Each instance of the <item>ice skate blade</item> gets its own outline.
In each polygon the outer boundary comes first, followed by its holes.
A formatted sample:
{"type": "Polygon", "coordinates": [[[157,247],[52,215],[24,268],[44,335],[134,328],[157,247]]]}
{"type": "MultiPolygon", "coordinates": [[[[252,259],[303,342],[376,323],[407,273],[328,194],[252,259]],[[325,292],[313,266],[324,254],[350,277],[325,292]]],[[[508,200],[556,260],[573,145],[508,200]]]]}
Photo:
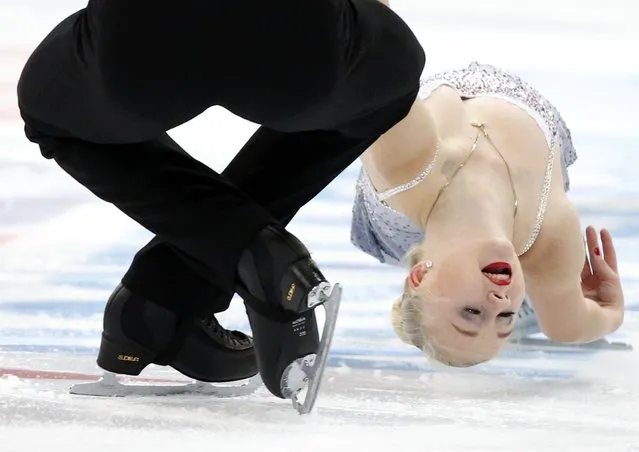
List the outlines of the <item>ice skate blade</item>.
{"type": "Polygon", "coordinates": [[[309,295],[309,306],[315,306],[322,303],[326,312],[326,317],[320,343],[317,354],[311,354],[298,359],[287,367],[282,376],[281,385],[283,395],[292,400],[292,404],[299,414],[309,414],[313,409],[318,396],[334,333],[341,300],[342,288],[339,284],[335,284],[329,294],[330,287],[323,286],[318,288],[318,292],[323,295],[319,301],[312,299],[309,295]],[[298,397],[305,388],[307,393],[301,403],[298,397]]]}
{"type": "Polygon", "coordinates": [[[154,396],[182,395],[187,394],[210,396],[218,398],[228,398],[245,396],[254,393],[262,383],[258,375],[246,380],[246,384],[223,386],[211,383],[197,382],[181,385],[128,385],[118,382],[115,374],[106,372],[98,381],[73,385],[69,390],[70,394],[78,395],[102,397],[154,396]]]}

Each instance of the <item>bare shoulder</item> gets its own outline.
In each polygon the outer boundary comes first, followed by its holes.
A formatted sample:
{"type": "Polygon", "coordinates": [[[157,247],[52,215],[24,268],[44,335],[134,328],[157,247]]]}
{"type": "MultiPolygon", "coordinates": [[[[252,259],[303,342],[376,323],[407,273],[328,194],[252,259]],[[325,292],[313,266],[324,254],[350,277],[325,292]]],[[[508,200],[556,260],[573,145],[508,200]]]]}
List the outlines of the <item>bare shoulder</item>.
{"type": "Polygon", "coordinates": [[[553,279],[559,277],[579,276],[584,265],[585,251],[582,227],[578,212],[575,207],[563,193],[550,199],[546,215],[539,235],[534,245],[527,254],[521,257],[522,266],[530,279],[545,284],[547,278],[553,279]]]}

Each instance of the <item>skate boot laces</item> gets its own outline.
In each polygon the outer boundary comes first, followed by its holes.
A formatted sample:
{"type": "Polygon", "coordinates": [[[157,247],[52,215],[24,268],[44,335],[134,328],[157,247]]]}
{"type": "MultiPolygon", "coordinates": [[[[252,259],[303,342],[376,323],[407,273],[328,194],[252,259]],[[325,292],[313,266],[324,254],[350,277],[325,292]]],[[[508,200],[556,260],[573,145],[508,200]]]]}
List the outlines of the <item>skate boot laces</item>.
{"type": "Polygon", "coordinates": [[[205,331],[222,345],[233,350],[244,350],[253,346],[253,339],[240,331],[225,329],[218,321],[214,314],[210,314],[203,319],[202,319],[201,323],[205,331]]]}

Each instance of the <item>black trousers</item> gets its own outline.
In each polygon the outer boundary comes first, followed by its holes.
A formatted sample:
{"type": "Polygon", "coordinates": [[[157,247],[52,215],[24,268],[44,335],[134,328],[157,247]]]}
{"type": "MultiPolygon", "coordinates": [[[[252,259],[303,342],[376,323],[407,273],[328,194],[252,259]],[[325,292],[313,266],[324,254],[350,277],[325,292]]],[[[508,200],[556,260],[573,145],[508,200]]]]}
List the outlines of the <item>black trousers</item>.
{"type": "Polygon", "coordinates": [[[114,205],[156,236],[137,253],[123,281],[130,289],[158,303],[189,315],[225,311],[234,292],[238,258],[257,232],[270,223],[287,224],[299,210],[332,181],[373,142],[407,114],[416,97],[425,60],[424,52],[411,31],[392,11],[375,0],[255,0],[233,1],[209,0],[89,0],[87,7],[64,19],[40,44],[25,65],[18,87],[19,105],[28,139],[38,144],[44,157],[55,160],[61,168],[98,197],[114,205]],[[185,153],[165,132],[194,118],[212,106],[219,106],[261,126],[221,175],[185,153]]]}

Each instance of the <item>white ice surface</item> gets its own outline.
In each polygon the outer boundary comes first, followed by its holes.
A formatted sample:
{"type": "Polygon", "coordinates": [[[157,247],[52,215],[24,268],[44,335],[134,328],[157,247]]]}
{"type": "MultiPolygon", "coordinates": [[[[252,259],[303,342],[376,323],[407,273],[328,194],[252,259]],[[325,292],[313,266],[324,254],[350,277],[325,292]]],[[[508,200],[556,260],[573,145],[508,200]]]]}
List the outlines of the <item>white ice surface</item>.
{"type": "MultiPolygon", "coordinates": [[[[263,391],[241,400],[210,400],[196,397],[101,400],[72,397],[64,392],[70,382],[0,378],[0,452],[63,451],[218,451],[343,450],[390,451],[639,451],[639,361],[637,352],[585,354],[508,353],[492,363],[465,371],[434,368],[393,337],[388,318],[390,303],[400,288],[401,272],[383,267],[349,245],[349,227],[355,164],[299,213],[290,229],[307,243],[330,280],[344,282],[346,290],[327,379],[313,416],[299,418],[288,405],[263,391]]],[[[426,49],[428,74],[476,60],[507,67],[533,83],[557,105],[570,126],[580,158],[571,171],[572,196],[586,224],[609,227],[616,238],[629,311],[627,324],[614,337],[639,344],[639,326],[639,186],[636,175],[639,162],[639,37],[636,6],[631,0],[589,1],[541,1],[395,0],[394,9],[412,26],[426,49]]],[[[25,140],[15,107],[15,83],[29,52],[57,21],[86,3],[79,0],[0,0],[0,235],[19,233],[19,238],[0,246],[0,367],[95,372],[94,355],[101,329],[101,311],[107,296],[148,234],[112,207],[96,201],[25,140]]],[[[257,127],[218,109],[213,109],[171,133],[191,154],[220,171],[257,127]]],[[[244,330],[248,324],[238,303],[222,316],[225,324],[244,330]]],[[[166,369],[149,369],[150,374],[165,375],[166,369]]]]}

